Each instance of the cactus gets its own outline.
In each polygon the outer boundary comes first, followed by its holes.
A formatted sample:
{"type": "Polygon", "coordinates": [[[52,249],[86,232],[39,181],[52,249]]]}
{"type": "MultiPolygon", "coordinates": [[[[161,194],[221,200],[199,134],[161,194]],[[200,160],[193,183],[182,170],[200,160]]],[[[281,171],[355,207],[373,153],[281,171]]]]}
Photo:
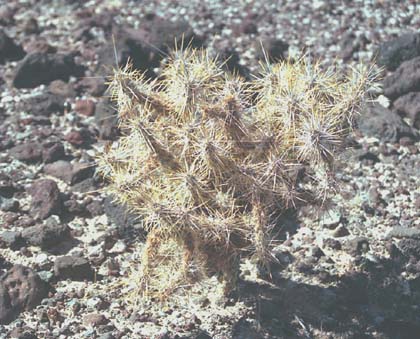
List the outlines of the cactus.
{"type": "Polygon", "coordinates": [[[216,274],[224,281],[226,294],[236,287],[240,258],[249,257],[262,267],[269,267],[277,216],[287,208],[297,208],[303,204],[322,203],[334,189],[334,159],[343,150],[345,137],[350,133],[354,117],[360,109],[369,88],[374,83],[375,75],[371,68],[360,66],[343,75],[333,67],[323,70],[318,62],[311,62],[304,58],[263,65],[262,73],[253,81],[246,81],[237,75],[225,73],[221,64],[206,51],[188,49],[174,51],[163,66],[159,79],[150,80],[127,64],[123,69],[117,69],[110,83],[111,94],[118,106],[119,122],[123,135],[116,143],[107,146],[98,159],[100,172],[109,182],[107,189],[115,198],[140,216],[148,235],[143,252],[141,275],[141,291],[148,295],[168,296],[187,284],[193,284],[216,274]]]}

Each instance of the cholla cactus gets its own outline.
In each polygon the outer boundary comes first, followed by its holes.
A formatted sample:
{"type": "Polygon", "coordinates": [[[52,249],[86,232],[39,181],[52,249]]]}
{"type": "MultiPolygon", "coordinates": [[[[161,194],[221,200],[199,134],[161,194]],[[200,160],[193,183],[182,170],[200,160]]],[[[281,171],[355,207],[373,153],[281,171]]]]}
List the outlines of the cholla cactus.
{"type": "Polygon", "coordinates": [[[159,80],[150,81],[129,66],[115,72],[110,85],[113,98],[118,104],[120,123],[124,136],[104,151],[99,160],[100,173],[111,182],[108,189],[118,200],[140,216],[148,235],[143,254],[141,278],[141,290],[149,294],[165,296],[186,283],[192,283],[218,273],[225,282],[225,292],[232,290],[235,286],[240,257],[252,257],[261,265],[267,266],[271,259],[270,250],[273,240],[272,230],[280,211],[308,203],[322,202],[334,187],[333,161],[343,147],[343,140],[349,133],[353,117],[357,112],[374,77],[372,70],[365,67],[351,69],[347,76],[342,76],[333,68],[323,71],[318,63],[311,63],[302,58],[296,61],[288,60],[275,65],[265,64],[262,75],[252,82],[246,82],[238,76],[224,73],[221,64],[204,50],[175,51],[164,66],[159,80]]]}

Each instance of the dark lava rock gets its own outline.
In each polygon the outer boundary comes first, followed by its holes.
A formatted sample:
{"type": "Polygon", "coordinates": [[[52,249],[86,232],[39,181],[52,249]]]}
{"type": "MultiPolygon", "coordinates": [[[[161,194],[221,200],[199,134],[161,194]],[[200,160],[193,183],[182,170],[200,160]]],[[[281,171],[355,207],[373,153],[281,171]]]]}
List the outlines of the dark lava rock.
{"type": "Polygon", "coordinates": [[[328,238],[323,241],[323,246],[329,248],[336,250],[341,250],[341,244],[338,240],[330,238],[328,238]]]}
{"type": "Polygon", "coordinates": [[[10,231],[5,231],[0,234],[0,244],[5,247],[9,248],[12,250],[17,250],[23,246],[24,242],[20,232],[10,231]]]}
{"type": "Polygon", "coordinates": [[[28,162],[36,162],[41,160],[42,158],[42,147],[40,143],[36,142],[29,142],[22,144],[12,147],[9,151],[9,155],[14,158],[21,161],[28,162]]]}
{"type": "Polygon", "coordinates": [[[246,17],[242,19],[240,23],[235,27],[234,28],[234,33],[239,36],[241,36],[245,34],[254,34],[258,33],[257,19],[259,19],[254,15],[247,15],[246,17]]]}
{"type": "Polygon", "coordinates": [[[86,146],[92,143],[93,139],[93,137],[90,131],[86,128],[82,128],[78,130],[73,130],[66,134],[65,139],[66,141],[75,146],[80,147],[86,146]]]}
{"type": "Polygon", "coordinates": [[[37,19],[33,17],[29,17],[24,23],[23,25],[23,29],[26,34],[32,34],[37,33],[39,32],[39,28],[38,24],[37,19]]]}
{"type": "Polygon", "coordinates": [[[408,117],[411,121],[414,128],[420,129],[420,92],[412,92],[398,98],[393,104],[395,111],[400,115],[404,117],[408,117]]]}
{"type": "Polygon", "coordinates": [[[255,47],[257,51],[257,58],[263,62],[267,61],[267,57],[269,61],[274,62],[285,59],[288,51],[289,45],[282,40],[273,38],[267,38],[260,42],[255,47]]]}
{"type": "Polygon", "coordinates": [[[399,242],[397,246],[403,255],[410,257],[411,256],[417,259],[420,259],[420,240],[416,239],[404,238],[399,242]]]}
{"type": "Polygon", "coordinates": [[[0,196],[7,198],[12,198],[16,190],[12,180],[9,176],[5,174],[0,172],[0,196]]]}
{"type": "Polygon", "coordinates": [[[367,107],[364,114],[361,114],[357,119],[357,126],[363,135],[371,137],[375,137],[386,142],[397,142],[402,136],[414,137],[414,130],[404,122],[400,116],[379,104],[374,104],[367,107]]]}
{"type": "MultiPolygon", "coordinates": [[[[155,15],[150,15],[145,18],[137,29],[126,28],[122,29],[114,30],[113,34],[116,38],[116,47],[119,63],[125,64],[127,59],[131,59],[135,68],[146,71],[149,76],[155,76],[153,68],[158,67],[162,59],[169,50],[175,47],[175,40],[178,44],[178,47],[187,46],[190,42],[193,47],[201,46],[202,42],[194,33],[190,25],[185,20],[179,20],[174,22],[155,15]]],[[[99,63],[103,65],[115,65],[115,59],[114,52],[112,48],[107,47],[99,53],[99,63]]]]}
{"type": "Polygon", "coordinates": [[[387,239],[394,237],[399,238],[415,238],[420,239],[420,229],[418,228],[407,227],[399,226],[394,226],[388,233],[386,236],[387,239]]]}
{"type": "Polygon", "coordinates": [[[104,209],[106,214],[119,228],[124,229],[133,227],[137,222],[137,217],[133,214],[127,211],[125,207],[119,204],[115,203],[111,197],[106,197],[104,201],[104,209]]]}
{"type": "Polygon", "coordinates": [[[50,93],[43,93],[35,95],[23,99],[18,106],[18,110],[26,112],[35,116],[49,116],[53,113],[63,112],[64,108],[65,101],[61,96],[50,93]]]}
{"type": "Polygon", "coordinates": [[[7,212],[17,212],[19,209],[20,205],[18,201],[14,199],[9,199],[0,197],[0,210],[7,212]]]}
{"type": "Polygon", "coordinates": [[[60,192],[58,187],[55,181],[48,179],[42,179],[33,183],[31,187],[28,189],[28,193],[32,196],[31,208],[31,212],[36,218],[45,219],[51,215],[55,214],[59,215],[61,211],[61,201],[60,192]]]}
{"type": "Polygon", "coordinates": [[[250,322],[245,319],[246,318],[241,318],[238,322],[234,324],[232,331],[232,338],[235,339],[253,339],[258,338],[260,337],[257,331],[250,322]]]}
{"type": "Polygon", "coordinates": [[[385,66],[387,69],[392,71],[398,68],[403,62],[414,58],[420,55],[420,33],[408,33],[402,35],[394,40],[388,41],[382,44],[379,49],[377,57],[377,63],[382,66],[385,66]]]}
{"type": "Polygon", "coordinates": [[[362,47],[363,41],[362,37],[358,36],[357,36],[352,32],[346,32],[348,33],[344,34],[341,40],[340,47],[340,55],[344,61],[346,61],[350,60],[355,52],[359,50],[362,47]]]}
{"type": "Polygon", "coordinates": [[[88,178],[94,174],[95,167],[90,164],[79,163],[71,164],[70,162],[62,160],[57,161],[44,166],[44,173],[53,176],[62,180],[71,185],[75,184],[88,178]]]}
{"type": "Polygon", "coordinates": [[[104,210],[102,202],[95,200],[94,200],[86,206],[86,208],[89,212],[91,216],[98,216],[103,214],[104,212],[104,210]]]}
{"type": "Polygon", "coordinates": [[[42,158],[44,163],[51,163],[65,157],[65,152],[64,147],[62,143],[58,141],[51,141],[43,143],[42,148],[43,146],[42,153],[42,158]]]}
{"type": "Polygon", "coordinates": [[[25,241],[29,244],[34,246],[38,246],[45,250],[48,250],[55,247],[60,243],[71,238],[70,231],[69,227],[65,224],[61,224],[57,223],[54,219],[48,219],[44,224],[40,224],[26,228],[22,232],[22,236],[25,241]]]}
{"type": "Polygon", "coordinates": [[[95,112],[95,102],[91,101],[93,100],[86,99],[82,99],[77,101],[76,102],[74,108],[75,112],[76,112],[81,115],[88,116],[93,116],[95,112]]]}
{"type": "Polygon", "coordinates": [[[77,83],[76,88],[79,93],[86,93],[86,92],[95,97],[99,97],[103,95],[107,88],[105,78],[103,77],[97,77],[91,78],[87,77],[82,79],[77,83]]]}
{"type": "Polygon", "coordinates": [[[48,53],[52,54],[57,52],[57,49],[49,44],[47,40],[45,38],[41,38],[38,36],[35,37],[28,41],[24,43],[23,47],[25,51],[29,54],[36,53],[44,53],[42,54],[48,53]]]}
{"type": "Polygon", "coordinates": [[[10,25],[14,23],[14,17],[18,9],[16,6],[10,6],[10,4],[6,5],[2,5],[2,7],[0,7],[0,24],[5,25],[5,26],[10,25]]]}
{"type": "Polygon", "coordinates": [[[368,251],[369,249],[369,243],[367,239],[362,237],[357,237],[345,243],[344,247],[347,251],[349,253],[355,256],[359,255],[368,251]]]}
{"type": "Polygon", "coordinates": [[[380,162],[378,155],[372,152],[363,150],[361,150],[358,152],[358,159],[365,165],[372,165],[378,162],[380,162]]]}
{"type": "Polygon", "coordinates": [[[48,84],[55,80],[59,80],[68,81],[70,76],[74,76],[78,77],[83,75],[83,68],[75,63],[74,56],[70,54],[66,55],[62,54],[53,54],[33,53],[27,55],[19,64],[16,69],[13,80],[13,85],[17,88],[33,88],[43,84],[48,84]]]}
{"type": "Polygon", "coordinates": [[[0,64],[2,64],[7,61],[13,61],[21,59],[25,56],[25,52],[23,50],[21,46],[16,45],[12,39],[6,35],[4,31],[0,29],[0,64]]]}
{"type": "Polygon", "coordinates": [[[334,230],[333,235],[333,236],[337,238],[340,237],[344,237],[350,234],[346,227],[345,227],[341,225],[334,230]]]}
{"type": "Polygon", "coordinates": [[[86,213],[86,209],[84,204],[79,202],[74,198],[73,198],[66,200],[64,203],[64,207],[67,212],[73,216],[76,215],[82,215],[86,213]]]}
{"type": "Polygon", "coordinates": [[[420,56],[415,58],[401,64],[396,71],[385,78],[383,83],[384,91],[385,96],[386,96],[393,100],[397,98],[410,92],[415,92],[420,91],[420,56]]]}
{"type": "Polygon", "coordinates": [[[72,84],[67,83],[61,80],[55,80],[50,83],[50,84],[48,88],[50,93],[59,96],[63,98],[71,98],[77,95],[73,88],[72,84]]]}
{"type": "Polygon", "coordinates": [[[49,285],[42,281],[34,271],[29,268],[19,265],[15,265],[4,275],[0,279],[0,324],[7,324],[14,320],[21,312],[30,310],[37,306],[48,294],[49,290],[49,285]]]}
{"type": "Polygon", "coordinates": [[[117,121],[118,123],[117,113],[111,102],[108,98],[103,98],[96,107],[95,114],[95,122],[98,127],[99,131],[99,138],[106,140],[111,140],[115,139],[118,134],[117,121]]]}
{"type": "Polygon", "coordinates": [[[94,276],[94,272],[88,260],[84,258],[75,256],[64,256],[56,258],[54,265],[54,270],[55,276],[59,279],[63,280],[68,279],[76,281],[92,280],[94,276]]]}
{"type": "Polygon", "coordinates": [[[85,193],[90,192],[98,190],[97,189],[98,182],[93,178],[89,178],[73,185],[72,187],[72,191],[74,192],[85,193]]]}
{"type": "Polygon", "coordinates": [[[103,314],[91,313],[86,315],[83,318],[83,324],[86,326],[90,326],[95,327],[100,325],[104,325],[108,323],[109,321],[103,314]]]}

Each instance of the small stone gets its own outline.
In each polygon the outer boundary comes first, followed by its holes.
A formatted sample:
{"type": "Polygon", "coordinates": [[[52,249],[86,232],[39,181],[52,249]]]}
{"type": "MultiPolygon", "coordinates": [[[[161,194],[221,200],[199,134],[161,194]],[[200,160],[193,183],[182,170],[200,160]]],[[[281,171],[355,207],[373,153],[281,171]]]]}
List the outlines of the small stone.
{"type": "Polygon", "coordinates": [[[412,126],[420,130],[420,92],[411,92],[407,94],[399,97],[393,104],[394,109],[400,116],[409,118],[412,126]]]}
{"type": "Polygon", "coordinates": [[[367,239],[363,237],[356,237],[356,238],[349,240],[344,246],[344,247],[347,251],[348,252],[354,256],[356,256],[360,255],[369,251],[369,243],[367,239]]]}
{"type": "Polygon", "coordinates": [[[15,70],[13,78],[13,85],[17,88],[33,88],[43,84],[48,84],[55,80],[59,80],[68,81],[70,76],[74,76],[78,77],[83,75],[83,68],[75,64],[74,55],[39,53],[30,53],[19,63],[15,70]]]}
{"type": "Polygon", "coordinates": [[[40,38],[39,35],[35,38],[32,38],[32,39],[24,43],[23,47],[24,49],[27,54],[38,53],[47,54],[45,53],[51,54],[56,53],[57,49],[49,44],[47,40],[44,38],[40,38]]]}
{"type": "Polygon", "coordinates": [[[412,145],[413,145],[414,142],[413,142],[412,138],[404,136],[399,139],[399,143],[401,146],[405,146],[406,147],[412,145]]]}
{"type": "Polygon", "coordinates": [[[396,71],[385,78],[383,82],[384,92],[385,96],[393,100],[411,92],[420,92],[420,57],[416,57],[416,58],[403,62],[396,71]]]}
{"type": "Polygon", "coordinates": [[[325,256],[324,252],[322,250],[319,246],[314,246],[312,247],[311,247],[310,251],[310,255],[315,258],[319,259],[320,257],[325,256]]]}
{"type": "Polygon", "coordinates": [[[16,190],[14,186],[13,180],[7,175],[3,173],[0,172],[0,196],[7,198],[12,198],[16,190]]]}
{"type": "Polygon", "coordinates": [[[14,222],[18,220],[19,216],[19,214],[12,212],[7,212],[3,214],[3,221],[4,221],[6,225],[3,225],[7,227],[12,225],[14,222]]]}
{"type": "Polygon", "coordinates": [[[348,236],[350,234],[346,227],[345,227],[341,225],[334,230],[333,235],[333,236],[337,238],[342,237],[348,236]]]}
{"type": "Polygon", "coordinates": [[[19,103],[17,107],[20,110],[28,113],[35,117],[40,117],[44,116],[47,117],[55,113],[60,113],[64,111],[64,105],[65,103],[63,97],[56,95],[52,93],[42,93],[24,97],[19,103]]]}
{"type": "Polygon", "coordinates": [[[321,219],[321,225],[329,229],[333,229],[337,227],[341,220],[341,215],[338,211],[334,211],[332,210],[327,212],[326,212],[321,219]]]}
{"type": "Polygon", "coordinates": [[[40,161],[42,158],[42,147],[40,143],[34,142],[29,142],[27,143],[21,144],[11,148],[9,152],[10,156],[18,160],[26,162],[31,162],[29,163],[40,161]]]}
{"type": "Polygon", "coordinates": [[[33,226],[26,228],[22,231],[22,237],[28,244],[41,247],[44,250],[48,250],[61,245],[59,244],[67,240],[71,240],[70,231],[69,227],[65,224],[61,224],[57,223],[54,219],[51,218],[46,220],[45,224],[41,224],[33,226]]]}
{"type": "Polygon", "coordinates": [[[46,163],[50,163],[56,161],[65,157],[65,152],[63,144],[60,142],[52,141],[54,142],[47,142],[42,145],[43,148],[42,153],[42,158],[45,164],[46,163]]]}
{"type": "Polygon", "coordinates": [[[60,96],[63,98],[71,98],[75,96],[76,94],[71,84],[69,84],[61,80],[55,80],[50,83],[49,87],[49,91],[53,94],[60,96]]]}
{"type": "Polygon", "coordinates": [[[94,276],[93,270],[88,260],[84,258],[75,256],[64,256],[57,258],[54,264],[54,272],[56,277],[62,280],[68,279],[76,281],[92,280],[94,276]]]}
{"type": "Polygon", "coordinates": [[[86,92],[95,97],[99,97],[103,95],[106,90],[105,78],[101,77],[96,77],[94,78],[83,78],[77,85],[77,90],[81,93],[86,93],[86,92]]]}
{"type": "Polygon", "coordinates": [[[73,185],[88,178],[93,175],[95,168],[91,165],[93,164],[75,163],[73,164],[67,161],[61,160],[52,163],[45,166],[43,170],[47,174],[55,177],[65,182],[70,185],[73,185]]]}
{"type": "Polygon", "coordinates": [[[323,241],[323,246],[329,248],[333,249],[334,250],[341,250],[341,243],[337,240],[332,238],[328,238],[323,241]]]}
{"type": "Polygon", "coordinates": [[[388,233],[385,238],[388,239],[393,237],[400,238],[415,238],[420,239],[420,230],[419,228],[415,228],[400,226],[394,226],[388,233]]]}
{"type": "Polygon", "coordinates": [[[89,212],[92,217],[98,216],[103,214],[104,212],[103,204],[100,201],[94,200],[86,206],[86,208],[89,212]]]}
{"type": "Polygon", "coordinates": [[[109,321],[103,314],[91,313],[92,314],[88,314],[83,317],[83,324],[86,326],[90,326],[95,327],[100,325],[104,325],[108,323],[109,321]]]}
{"type": "Polygon", "coordinates": [[[48,284],[41,280],[35,272],[29,268],[19,265],[15,265],[0,278],[0,324],[7,324],[14,320],[21,312],[31,310],[39,304],[43,298],[47,297],[49,289],[48,284]]]}
{"type": "Polygon", "coordinates": [[[24,242],[20,232],[10,231],[5,231],[0,234],[0,244],[11,249],[12,250],[17,250],[24,246],[24,242]]]}
{"type": "Polygon", "coordinates": [[[18,60],[24,57],[26,55],[25,54],[21,46],[19,46],[8,36],[7,36],[3,30],[0,30],[0,64],[2,64],[6,62],[7,61],[11,61],[18,60]]]}
{"type": "Polygon", "coordinates": [[[75,104],[74,109],[77,113],[89,117],[94,115],[95,113],[95,103],[91,100],[77,100],[75,104]]]}
{"type": "Polygon", "coordinates": [[[384,66],[389,70],[393,71],[399,67],[403,62],[414,58],[420,55],[420,34],[416,33],[406,33],[392,40],[384,42],[379,48],[377,61],[379,65],[384,66]]]}
{"type": "Polygon", "coordinates": [[[273,38],[269,38],[262,41],[256,42],[255,48],[257,51],[257,58],[263,62],[265,62],[267,57],[270,61],[274,62],[278,61],[283,60],[287,57],[287,53],[289,48],[289,44],[282,40],[273,38]]]}
{"type": "Polygon", "coordinates": [[[42,179],[33,183],[32,186],[28,189],[28,193],[32,196],[31,205],[31,212],[36,218],[45,219],[51,215],[54,214],[60,215],[62,203],[61,200],[60,191],[55,181],[48,179],[42,179]]]}
{"type": "Polygon", "coordinates": [[[69,142],[71,144],[78,147],[81,147],[90,143],[91,141],[91,136],[90,132],[86,129],[82,129],[78,130],[74,130],[70,132],[65,136],[65,140],[69,142]]]}
{"type": "Polygon", "coordinates": [[[363,114],[360,114],[357,118],[357,126],[360,132],[365,136],[374,137],[386,142],[397,142],[402,136],[413,136],[414,130],[405,123],[401,117],[394,112],[378,104],[373,104],[366,107],[363,114]]]}
{"type": "Polygon", "coordinates": [[[36,18],[32,17],[30,17],[25,21],[23,25],[23,29],[26,34],[31,34],[38,33],[39,31],[39,27],[36,18]]]}
{"type": "Polygon", "coordinates": [[[2,198],[0,196],[0,208],[2,211],[9,212],[18,212],[19,210],[20,205],[18,201],[14,199],[10,199],[2,198]]]}

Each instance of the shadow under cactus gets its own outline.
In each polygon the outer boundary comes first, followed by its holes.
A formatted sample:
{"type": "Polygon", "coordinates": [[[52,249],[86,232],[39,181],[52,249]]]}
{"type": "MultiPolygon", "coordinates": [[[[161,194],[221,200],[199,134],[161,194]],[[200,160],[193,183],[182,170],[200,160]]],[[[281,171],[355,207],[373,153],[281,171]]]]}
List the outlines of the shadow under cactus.
{"type": "Polygon", "coordinates": [[[322,287],[280,278],[273,282],[272,286],[243,281],[240,288],[240,294],[254,310],[255,321],[251,322],[244,319],[233,329],[234,338],[350,338],[417,339],[420,332],[420,317],[417,309],[420,302],[420,286],[418,278],[408,281],[400,275],[402,257],[389,258],[376,263],[363,259],[357,269],[340,277],[333,277],[333,283],[326,287],[322,287]],[[245,337],[243,333],[254,333],[245,337]]]}

